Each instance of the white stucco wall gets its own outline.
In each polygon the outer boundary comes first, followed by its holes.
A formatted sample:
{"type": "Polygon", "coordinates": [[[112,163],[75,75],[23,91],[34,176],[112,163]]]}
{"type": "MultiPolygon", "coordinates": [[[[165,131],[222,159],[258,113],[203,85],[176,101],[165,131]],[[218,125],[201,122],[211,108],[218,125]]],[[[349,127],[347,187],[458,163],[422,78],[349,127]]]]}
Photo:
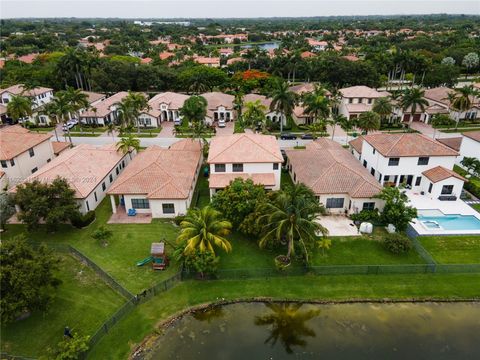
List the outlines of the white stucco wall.
{"type": "Polygon", "coordinates": [[[454,185],[453,192],[450,194],[446,194],[443,196],[455,196],[460,199],[460,197],[464,182],[461,180],[454,177],[451,177],[433,184],[431,192],[427,192],[432,182],[426,178],[424,178],[424,181],[421,187],[422,191],[424,191],[425,196],[431,199],[438,199],[438,197],[442,195],[441,192],[444,185],[454,185]]]}
{"type": "Polygon", "coordinates": [[[328,213],[333,214],[352,214],[359,213],[363,208],[363,203],[369,203],[374,202],[377,209],[382,210],[384,205],[384,201],[379,199],[371,198],[352,198],[347,194],[322,194],[317,196],[319,197],[319,201],[325,208],[328,213]],[[343,208],[326,208],[328,198],[344,198],[343,208]]]}
{"type": "MultiPolygon", "coordinates": [[[[242,173],[251,174],[256,174],[273,173],[275,177],[275,185],[271,190],[280,190],[281,167],[281,163],[278,163],[278,169],[274,170],[273,167],[273,163],[243,163],[243,172],[233,172],[233,163],[229,163],[225,165],[225,172],[218,172],[223,174],[227,173],[242,174],[242,173]]],[[[215,174],[215,164],[210,164],[210,173],[215,174]]]]}
{"type": "Polygon", "coordinates": [[[460,163],[463,159],[465,157],[474,157],[480,160],[480,142],[478,142],[472,139],[465,136],[463,136],[463,137],[460,149],[460,155],[457,159],[457,163],[460,163]]]}

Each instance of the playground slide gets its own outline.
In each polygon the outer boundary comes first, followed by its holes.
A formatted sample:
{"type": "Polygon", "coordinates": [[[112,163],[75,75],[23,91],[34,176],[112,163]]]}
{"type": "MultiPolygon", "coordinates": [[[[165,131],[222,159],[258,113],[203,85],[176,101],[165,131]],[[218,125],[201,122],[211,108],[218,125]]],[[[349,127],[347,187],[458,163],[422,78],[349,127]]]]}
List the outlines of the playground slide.
{"type": "Polygon", "coordinates": [[[148,257],[142,260],[137,262],[136,265],[138,266],[142,266],[148,263],[153,260],[153,257],[151,256],[149,257],[148,257]]]}

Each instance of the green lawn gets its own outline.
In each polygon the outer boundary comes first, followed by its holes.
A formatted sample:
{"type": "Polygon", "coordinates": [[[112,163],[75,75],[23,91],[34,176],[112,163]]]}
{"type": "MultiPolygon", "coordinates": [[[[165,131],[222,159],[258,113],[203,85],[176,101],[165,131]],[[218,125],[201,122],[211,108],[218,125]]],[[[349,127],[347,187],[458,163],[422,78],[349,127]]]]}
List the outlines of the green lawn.
{"type": "Polygon", "coordinates": [[[480,236],[446,236],[442,237],[438,236],[426,237],[420,237],[418,238],[427,251],[431,254],[435,261],[441,264],[480,264],[480,236]]]}
{"type": "Polygon", "coordinates": [[[473,207],[476,211],[480,213],[480,204],[472,204],[471,207],[473,207]]]}
{"type": "Polygon", "coordinates": [[[75,331],[79,331],[82,334],[93,334],[98,327],[122,305],[124,299],[104,283],[92,270],[69,255],[63,255],[59,275],[62,282],[57,291],[56,296],[47,313],[35,313],[28,318],[2,327],[2,333],[1,350],[12,354],[26,356],[37,356],[45,353],[47,348],[54,345],[62,340],[64,327],[68,326],[75,331]]]}
{"type": "Polygon", "coordinates": [[[288,171],[282,169],[281,174],[281,188],[284,189],[288,186],[293,186],[293,182],[291,177],[288,171]]]}
{"type": "MultiPolygon", "coordinates": [[[[457,165],[454,165],[454,171],[460,175],[466,177],[464,176],[468,175],[467,171],[457,165]]],[[[480,178],[479,178],[475,176],[471,175],[468,179],[469,182],[474,183],[476,186],[480,187],[480,178]]]]}
{"type": "Polygon", "coordinates": [[[78,124],[76,125],[70,129],[70,132],[74,132],[93,133],[102,133],[106,131],[107,129],[107,127],[103,127],[101,126],[95,127],[83,125],[81,128],[78,124]]]}
{"type": "Polygon", "coordinates": [[[281,300],[292,299],[319,300],[387,299],[453,299],[480,298],[480,274],[409,274],[405,275],[317,276],[291,277],[237,281],[187,281],[141,305],[125,318],[120,321],[97,345],[89,355],[89,359],[119,359],[126,358],[132,349],[147,335],[156,331],[157,324],[176,313],[191,306],[220,300],[246,299],[254,297],[272,298],[281,300]]]}
{"type": "Polygon", "coordinates": [[[196,204],[191,204],[199,208],[201,208],[209,204],[210,202],[210,198],[209,185],[208,178],[203,176],[203,170],[206,165],[204,164],[202,167],[200,174],[199,174],[196,186],[196,190],[194,190],[198,192],[198,199],[196,204]]]}

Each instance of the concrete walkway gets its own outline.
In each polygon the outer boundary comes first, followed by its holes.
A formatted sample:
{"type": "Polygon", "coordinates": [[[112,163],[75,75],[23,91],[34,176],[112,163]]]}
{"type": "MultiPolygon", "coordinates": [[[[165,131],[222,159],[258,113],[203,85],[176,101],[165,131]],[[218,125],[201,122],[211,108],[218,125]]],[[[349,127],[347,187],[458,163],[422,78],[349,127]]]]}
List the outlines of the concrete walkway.
{"type": "Polygon", "coordinates": [[[329,231],[329,236],[357,236],[361,235],[351,219],[345,216],[341,215],[331,215],[329,216],[322,216],[318,218],[318,222],[329,231]]]}

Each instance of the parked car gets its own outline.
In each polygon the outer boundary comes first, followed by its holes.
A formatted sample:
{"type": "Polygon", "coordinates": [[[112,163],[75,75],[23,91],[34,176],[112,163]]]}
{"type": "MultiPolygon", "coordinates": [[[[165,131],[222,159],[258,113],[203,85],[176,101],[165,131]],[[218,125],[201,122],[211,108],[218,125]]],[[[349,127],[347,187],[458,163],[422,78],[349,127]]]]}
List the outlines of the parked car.
{"type": "Polygon", "coordinates": [[[281,133],[280,136],[281,139],[284,140],[293,140],[297,139],[297,136],[293,134],[289,133],[281,133]]]}
{"type": "Polygon", "coordinates": [[[311,134],[309,133],[306,133],[302,135],[301,138],[301,139],[308,140],[312,140],[316,138],[311,134]]]}
{"type": "Polygon", "coordinates": [[[181,120],[180,118],[176,118],[175,120],[174,118],[174,125],[176,126],[180,126],[181,124],[181,120]]]}
{"type": "Polygon", "coordinates": [[[64,124],[62,128],[64,132],[65,131],[66,131],[73,128],[73,127],[77,124],[71,121],[68,121],[65,125],[64,124]]]}
{"type": "Polygon", "coordinates": [[[219,120],[218,121],[218,127],[220,128],[224,128],[226,126],[225,121],[226,120],[221,119],[219,120]]]}

